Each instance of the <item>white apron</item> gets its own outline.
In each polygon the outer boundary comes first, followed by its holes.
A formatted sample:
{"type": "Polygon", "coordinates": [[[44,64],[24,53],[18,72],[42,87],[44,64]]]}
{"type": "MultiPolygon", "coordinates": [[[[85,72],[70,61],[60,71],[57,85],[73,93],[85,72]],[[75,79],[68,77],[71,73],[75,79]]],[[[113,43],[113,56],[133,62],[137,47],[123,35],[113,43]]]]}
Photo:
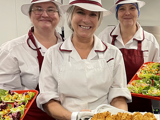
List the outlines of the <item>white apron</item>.
{"type": "Polygon", "coordinates": [[[62,65],[59,76],[59,80],[58,91],[59,93],[62,106],[72,112],[79,111],[83,109],[94,109],[101,104],[109,104],[108,101],[108,93],[110,88],[108,88],[112,85],[113,81],[112,79],[113,67],[113,61],[108,62],[104,59],[104,55],[103,52],[98,52],[98,55],[99,59],[97,60],[91,60],[83,59],[79,61],[77,61],[71,62],[70,52],[66,52],[64,55],[64,61],[62,65]]]}

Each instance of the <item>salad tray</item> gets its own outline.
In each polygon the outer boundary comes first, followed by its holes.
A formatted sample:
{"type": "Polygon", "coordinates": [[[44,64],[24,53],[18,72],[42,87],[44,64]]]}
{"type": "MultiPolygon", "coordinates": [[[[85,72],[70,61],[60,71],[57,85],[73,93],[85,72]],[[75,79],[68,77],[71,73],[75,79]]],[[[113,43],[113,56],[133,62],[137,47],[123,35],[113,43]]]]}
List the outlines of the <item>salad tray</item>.
{"type": "Polygon", "coordinates": [[[36,98],[37,94],[38,96],[38,91],[36,90],[16,90],[12,92],[16,92],[20,94],[26,92],[34,92],[35,94],[35,95],[32,99],[28,101],[27,105],[25,106],[25,110],[23,115],[20,120],[24,120],[23,119],[28,111],[32,104],[36,98]]]}
{"type": "Polygon", "coordinates": [[[0,89],[1,90],[0,93],[1,93],[0,96],[1,101],[0,106],[0,120],[4,120],[5,119],[9,120],[14,119],[19,120],[23,120],[25,116],[32,104],[36,98],[37,94],[38,96],[38,91],[36,90],[11,90],[7,91],[2,89],[0,89]],[[3,95],[2,93],[3,91],[3,95]]]}
{"type": "Polygon", "coordinates": [[[151,62],[147,62],[145,63],[141,66],[137,72],[130,81],[127,86],[128,88],[131,92],[131,95],[134,96],[144,98],[156,100],[160,101],[160,84],[159,86],[160,80],[160,63],[151,62]],[[151,84],[143,84],[143,87],[141,87],[142,89],[145,85],[146,88],[145,89],[149,88],[150,86],[152,89],[152,91],[157,91],[155,90],[156,88],[158,92],[156,96],[156,93],[155,95],[150,92],[150,95],[148,91],[146,92],[137,92],[137,93],[132,91],[133,90],[130,90],[132,85],[136,80],[137,82],[137,83],[143,79],[143,80],[146,79],[150,81],[146,81],[151,84]],[[156,75],[154,75],[152,76],[156,76],[156,79],[158,80],[153,80],[155,79],[154,77],[150,77],[153,75],[152,74],[148,72],[147,74],[145,73],[146,74],[142,76],[143,71],[147,71],[146,66],[151,70],[149,71],[153,71],[153,73],[155,69],[156,71],[156,75]],[[155,67],[157,67],[157,69],[153,68],[152,70],[151,65],[153,64],[159,64],[155,67]]]}

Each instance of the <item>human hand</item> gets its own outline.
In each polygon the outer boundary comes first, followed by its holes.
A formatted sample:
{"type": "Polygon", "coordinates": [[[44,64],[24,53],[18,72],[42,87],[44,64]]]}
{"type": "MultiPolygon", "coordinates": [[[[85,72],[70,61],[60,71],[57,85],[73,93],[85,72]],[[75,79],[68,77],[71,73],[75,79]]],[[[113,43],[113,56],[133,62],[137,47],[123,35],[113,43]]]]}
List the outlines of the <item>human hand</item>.
{"type": "Polygon", "coordinates": [[[77,116],[77,120],[85,120],[90,118],[95,114],[90,111],[92,110],[81,110],[81,112],[79,112],[77,116]]]}

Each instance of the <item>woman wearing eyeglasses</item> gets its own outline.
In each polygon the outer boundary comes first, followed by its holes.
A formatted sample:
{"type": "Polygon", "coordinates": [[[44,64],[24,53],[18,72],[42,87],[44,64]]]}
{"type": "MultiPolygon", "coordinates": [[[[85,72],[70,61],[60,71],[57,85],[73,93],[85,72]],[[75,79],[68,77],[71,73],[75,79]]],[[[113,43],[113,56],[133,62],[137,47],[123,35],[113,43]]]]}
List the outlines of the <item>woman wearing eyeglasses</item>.
{"type": "MultiPolygon", "coordinates": [[[[41,70],[41,66],[43,61],[43,57],[48,48],[60,42],[62,42],[62,38],[59,33],[57,33],[55,29],[57,26],[61,27],[63,23],[62,10],[58,7],[62,4],[54,0],[32,0],[30,4],[25,4],[21,6],[22,13],[28,16],[29,16],[30,19],[33,25],[27,34],[13,40],[7,42],[3,44],[0,48],[0,89],[13,90],[21,90],[34,89],[38,90],[38,86],[39,74],[41,70]]],[[[30,107],[29,112],[28,112],[24,119],[25,120],[52,120],[54,119],[50,117],[44,112],[38,108],[37,109],[36,102],[30,107]]]]}

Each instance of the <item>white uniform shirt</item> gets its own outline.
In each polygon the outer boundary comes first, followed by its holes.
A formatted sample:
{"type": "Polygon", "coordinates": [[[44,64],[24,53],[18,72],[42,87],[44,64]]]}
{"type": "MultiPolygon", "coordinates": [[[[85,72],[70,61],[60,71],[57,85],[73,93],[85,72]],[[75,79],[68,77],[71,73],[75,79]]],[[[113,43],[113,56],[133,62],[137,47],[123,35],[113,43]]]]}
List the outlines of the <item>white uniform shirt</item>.
{"type": "Polygon", "coordinates": [[[43,109],[41,105],[46,103],[52,99],[60,101],[63,107],[72,112],[76,112],[85,109],[94,109],[98,106],[102,104],[110,104],[113,98],[120,96],[124,96],[129,101],[131,101],[131,95],[127,87],[125,71],[123,58],[121,53],[119,49],[112,45],[108,44],[103,44],[101,40],[94,35],[95,40],[94,42],[94,46],[90,52],[87,59],[81,59],[81,58],[71,42],[71,36],[62,44],[58,44],[50,48],[46,53],[44,59],[40,76],[39,87],[40,85],[40,93],[37,98],[37,104],[39,108],[43,109]]]}
{"type": "MultiPolygon", "coordinates": [[[[0,89],[13,90],[36,89],[39,79],[39,64],[37,58],[37,51],[30,48],[27,43],[28,35],[29,34],[27,34],[13,40],[7,42],[3,44],[0,48],[0,89]]],[[[43,56],[47,49],[41,44],[37,41],[35,37],[34,36],[37,46],[40,47],[41,47],[40,52],[41,52],[43,56]]],[[[57,35],[58,41],[56,42],[62,42],[62,39],[60,35],[56,32],[56,37],[57,35]]],[[[31,40],[29,40],[29,43],[33,49],[34,48],[36,47],[32,44],[31,40]]]]}
{"type": "Polygon", "coordinates": [[[139,42],[135,41],[138,40],[138,41],[142,41],[142,51],[145,51],[143,52],[144,62],[149,62],[151,61],[156,62],[160,62],[159,55],[159,45],[156,39],[153,35],[153,34],[147,32],[143,30],[139,23],[136,24],[139,26],[138,30],[131,40],[130,40],[124,45],[123,41],[121,37],[119,23],[116,27],[116,28],[113,26],[108,27],[103,30],[98,36],[101,40],[106,42],[110,43],[112,42],[112,38],[111,35],[118,35],[115,42],[115,46],[119,48],[120,50],[120,48],[133,49],[137,49],[137,43],[139,42]],[[135,39],[136,39],[136,40],[132,40],[135,39]],[[144,37],[144,41],[143,39],[144,37]]]}

